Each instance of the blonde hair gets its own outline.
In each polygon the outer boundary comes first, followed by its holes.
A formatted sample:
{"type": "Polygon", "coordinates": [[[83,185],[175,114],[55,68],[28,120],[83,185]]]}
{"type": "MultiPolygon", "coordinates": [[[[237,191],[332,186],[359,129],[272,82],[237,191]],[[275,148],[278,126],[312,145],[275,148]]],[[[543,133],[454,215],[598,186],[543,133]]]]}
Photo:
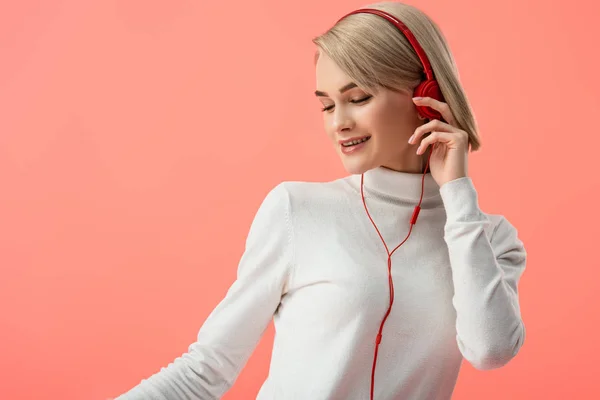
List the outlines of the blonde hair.
{"type": "MultiPolygon", "coordinates": [[[[361,13],[348,16],[337,23],[325,33],[313,39],[313,43],[326,54],[363,90],[376,94],[381,87],[396,91],[412,90],[424,79],[423,67],[416,53],[404,34],[388,21],[379,16],[367,13],[361,13]]],[[[477,151],[481,144],[474,115],[460,81],[458,70],[445,38],[436,24],[423,12],[412,6],[394,1],[385,1],[362,7],[379,9],[395,16],[409,28],[427,55],[445,101],[452,112],[457,126],[468,134],[471,152],[477,151]]],[[[315,64],[319,55],[318,49],[315,58],[315,64]]]]}

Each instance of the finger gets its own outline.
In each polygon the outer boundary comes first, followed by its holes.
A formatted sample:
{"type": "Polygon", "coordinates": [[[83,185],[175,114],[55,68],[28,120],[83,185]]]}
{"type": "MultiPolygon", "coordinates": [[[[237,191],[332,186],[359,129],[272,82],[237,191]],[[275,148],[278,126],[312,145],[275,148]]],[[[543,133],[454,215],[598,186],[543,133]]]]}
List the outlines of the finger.
{"type": "Polygon", "coordinates": [[[455,127],[439,120],[433,120],[429,122],[420,126],[416,129],[414,133],[409,140],[410,144],[418,143],[420,138],[426,133],[434,130],[439,131],[443,131],[445,130],[452,131],[456,129],[455,127]]]}
{"type": "Polygon", "coordinates": [[[422,140],[416,152],[419,155],[423,153],[427,148],[430,144],[438,142],[446,143],[451,141],[453,138],[452,133],[448,132],[438,132],[434,132],[426,138],[422,140]]]}
{"type": "Polygon", "coordinates": [[[428,106],[439,112],[442,116],[444,120],[448,122],[449,124],[454,125],[454,118],[450,108],[447,103],[434,99],[430,97],[423,97],[419,98],[412,98],[416,105],[423,106],[428,106]]]}

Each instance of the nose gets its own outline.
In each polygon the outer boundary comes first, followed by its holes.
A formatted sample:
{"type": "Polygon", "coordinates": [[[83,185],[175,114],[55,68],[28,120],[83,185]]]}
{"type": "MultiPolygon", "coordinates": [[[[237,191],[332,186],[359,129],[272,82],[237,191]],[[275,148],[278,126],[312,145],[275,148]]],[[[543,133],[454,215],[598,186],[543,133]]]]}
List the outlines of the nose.
{"type": "Polygon", "coordinates": [[[332,128],[333,128],[335,132],[339,132],[353,128],[354,122],[347,113],[339,108],[334,110],[334,114],[332,124],[333,124],[332,128]]]}

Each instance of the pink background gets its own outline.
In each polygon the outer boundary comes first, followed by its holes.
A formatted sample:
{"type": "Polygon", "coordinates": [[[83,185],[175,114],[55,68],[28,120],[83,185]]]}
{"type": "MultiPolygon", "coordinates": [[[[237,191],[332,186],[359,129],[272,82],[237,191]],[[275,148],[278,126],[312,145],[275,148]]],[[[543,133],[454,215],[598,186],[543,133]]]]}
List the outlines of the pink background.
{"type": "MultiPolygon", "coordinates": [[[[185,352],[202,324],[233,282],[250,222],[267,191],[282,180],[330,180],[346,174],[323,130],[315,88],[312,37],[322,33],[346,12],[367,4],[359,1],[168,1],[26,1],[0,3],[0,399],[102,399],[119,395],[185,352]]],[[[470,156],[469,169],[485,211],[505,214],[517,227],[530,256],[520,287],[522,311],[527,330],[526,343],[517,357],[503,369],[483,372],[464,363],[453,399],[590,399],[600,397],[598,370],[600,314],[598,307],[599,280],[598,241],[600,183],[598,171],[600,92],[598,44],[600,7],[593,1],[550,2],[538,0],[501,2],[425,0],[411,2],[438,22],[449,41],[481,129],[483,150],[470,156]]],[[[274,331],[271,326],[225,400],[254,398],[267,373],[274,331]]]]}

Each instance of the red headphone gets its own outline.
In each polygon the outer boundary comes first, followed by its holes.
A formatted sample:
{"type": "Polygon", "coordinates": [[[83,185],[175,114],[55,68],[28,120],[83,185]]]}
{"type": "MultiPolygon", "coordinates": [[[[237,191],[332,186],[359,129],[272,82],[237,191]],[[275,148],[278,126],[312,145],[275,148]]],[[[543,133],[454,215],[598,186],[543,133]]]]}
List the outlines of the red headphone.
{"type": "MultiPolygon", "coordinates": [[[[350,15],[360,13],[371,13],[382,17],[389,21],[401,31],[409,41],[416,52],[423,66],[426,79],[420,83],[414,90],[414,96],[425,97],[430,97],[440,101],[444,101],[441,91],[437,82],[434,77],[433,71],[428,59],[424,51],[408,27],[396,17],[384,11],[370,8],[363,8],[351,12],[342,17],[339,21],[350,15]]],[[[412,227],[416,222],[419,213],[424,191],[424,180],[429,164],[432,152],[431,150],[423,174],[421,196],[418,204],[415,208],[410,221],[410,229],[405,239],[391,252],[389,250],[380,232],[368,211],[365,200],[363,191],[364,173],[361,177],[361,194],[365,210],[368,216],[380,237],[388,254],[388,270],[390,293],[390,305],[381,323],[376,340],[375,352],[372,369],[370,398],[373,400],[375,370],[379,345],[382,339],[382,332],[384,324],[391,311],[394,298],[394,291],[393,282],[391,274],[391,256],[400,246],[406,242],[412,231],[412,227]]],[[[438,111],[426,106],[416,106],[419,115],[424,118],[444,120],[438,111]]]]}

